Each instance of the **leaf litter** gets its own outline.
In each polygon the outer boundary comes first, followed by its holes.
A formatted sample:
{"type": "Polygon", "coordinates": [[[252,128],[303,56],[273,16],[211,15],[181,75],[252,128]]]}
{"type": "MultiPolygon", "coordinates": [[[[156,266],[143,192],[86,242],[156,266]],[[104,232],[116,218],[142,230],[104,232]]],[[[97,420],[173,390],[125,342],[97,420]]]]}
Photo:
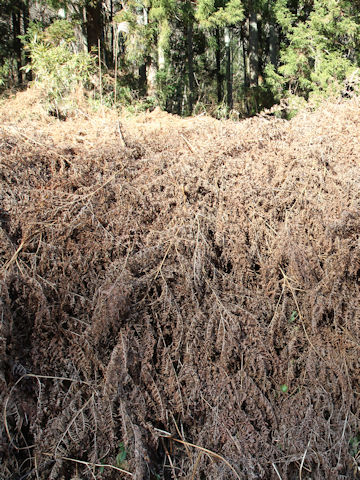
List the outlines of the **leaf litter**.
{"type": "Polygon", "coordinates": [[[332,479],[359,478],[360,396],[360,112],[357,98],[344,103],[328,103],[315,112],[305,112],[288,122],[265,115],[237,123],[202,117],[183,119],[158,111],[118,119],[114,113],[82,114],[63,122],[32,112],[32,116],[19,115],[19,106],[27,103],[23,93],[1,107],[0,146],[0,378],[4,425],[0,426],[0,478],[59,479],[81,478],[190,479],[332,479]]]}

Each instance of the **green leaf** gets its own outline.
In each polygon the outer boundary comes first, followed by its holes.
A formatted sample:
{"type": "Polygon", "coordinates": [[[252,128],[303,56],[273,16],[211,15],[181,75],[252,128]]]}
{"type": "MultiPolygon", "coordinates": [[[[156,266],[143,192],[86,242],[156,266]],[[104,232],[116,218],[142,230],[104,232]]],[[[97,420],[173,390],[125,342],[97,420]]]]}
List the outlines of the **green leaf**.
{"type": "Polygon", "coordinates": [[[286,384],[282,384],[280,388],[283,393],[287,393],[288,391],[288,386],[286,384]]]}
{"type": "Polygon", "coordinates": [[[121,442],[120,441],[118,453],[116,457],[116,464],[119,468],[121,466],[126,459],[127,455],[127,452],[123,443],[121,442]]]}

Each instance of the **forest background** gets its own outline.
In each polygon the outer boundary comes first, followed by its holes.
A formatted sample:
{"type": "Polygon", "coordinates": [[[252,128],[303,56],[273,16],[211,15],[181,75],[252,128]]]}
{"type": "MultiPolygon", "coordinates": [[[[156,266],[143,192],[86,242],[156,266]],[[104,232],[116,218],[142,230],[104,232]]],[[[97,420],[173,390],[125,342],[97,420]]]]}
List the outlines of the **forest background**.
{"type": "Polygon", "coordinates": [[[241,118],[255,114],[286,99],[290,107],[287,112],[290,116],[305,102],[316,104],[326,96],[351,94],[356,91],[358,82],[360,27],[360,2],[344,0],[69,0],[0,0],[0,86],[2,90],[26,84],[31,80],[44,90],[49,111],[66,115],[71,108],[69,96],[80,89],[89,92],[88,99],[96,105],[126,106],[133,110],[160,107],[170,113],[185,115],[208,113],[218,118],[228,117],[241,118]]]}

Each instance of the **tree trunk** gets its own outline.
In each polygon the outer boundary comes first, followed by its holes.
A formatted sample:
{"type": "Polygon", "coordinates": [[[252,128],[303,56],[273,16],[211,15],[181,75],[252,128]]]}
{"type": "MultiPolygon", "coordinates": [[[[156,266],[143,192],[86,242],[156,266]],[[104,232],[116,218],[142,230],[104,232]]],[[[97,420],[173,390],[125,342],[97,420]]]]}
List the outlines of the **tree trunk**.
{"type": "Polygon", "coordinates": [[[187,52],[188,74],[189,91],[188,100],[189,114],[191,115],[193,111],[193,106],[195,94],[195,78],[194,74],[193,53],[193,23],[190,18],[187,23],[187,52]]]}
{"type": "Polygon", "coordinates": [[[219,104],[221,104],[223,99],[223,78],[221,72],[221,46],[220,29],[216,28],[215,34],[216,40],[216,70],[217,92],[217,100],[219,104]]]}
{"type": "Polygon", "coordinates": [[[109,20],[110,26],[110,44],[111,60],[111,64],[114,65],[115,61],[115,52],[114,45],[115,35],[113,21],[114,11],[113,4],[113,0],[110,0],[110,16],[109,20]]]}
{"type": "Polygon", "coordinates": [[[15,57],[17,74],[17,82],[20,86],[22,83],[22,69],[21,71],[22,63],[22,47],[20,39],[18,38],[21,33],[20,13],[20,9],[16,8],[12,13],[13,38],[13,48],[15,57]]]}
{"type": "MultiPolygon", "coordinates": [[[[24,33],[26,34],[28,30],[30,19],[30,12],[28,0],[23,3],[23,8],[22,12],[23,16],[23,21],[24,33]]],[[[24,51],[25,62],[26,64],[30,63],[31,60],[29,51],[26,48],[24,51]]],[[[32,72],[30,69],[26,74],[26,80],[31,82],[32,78],[32,72]]]]}
{"type": "Polygon", "coordinates": [[[147,88],[147,95],[150,97],[155,97],[156,93],[156,82],[157,70],[156,65],[152,58],[150,57],[149,56],[148,61],[146,66],[147,88]]]}
{"type": "Polygon", "coordinates": [[[226,58],[226,74],[227,96],[227,105],[230,111],[233,107],[233,86],[231,58],[230,32],[229,28],[226,27],[224,33],[225,31],[224,38],[225,42],[226,58]]]}
{"type": "Polygon", "coordinates": [[[270,23],[269,28],[269,56],[271,64],[276,68],[277,67],[278,59],[278,53],[279,49],[278,42],[278,37],[276,29],[274,23],[270,23]]]}
{"type": "Polygon", "coordinates": [[[146,63],[143,63],[139,68],[139,92],[141,96],[145,96],[147,92],[147,68],[146,63]]]}
{"type": "Polygon", "coordinates": [[[160,70],[164,70],[165,66],[165,53],[164,49],[162,45],[158,45],[158,69],[160,70]]]}
{"type": "MultiPolygon", "coordinates": [[[[147,59],[144,59],[144,63],[139,67],[139,92],[141,96],[146,96],[147,92],[147,59]]],[[[143,22],[145,26],[147,26],[149,21],[148,16],[148,11],[146,7],[144,7],[143,10],[143,22]]]]}
{"type": "Polygon", "coordinates": [[[114,30],[113,17],[114,15],[113,0],[103,0],[102,5],[102,26],[103,24],[102,33],[102,41],[103,55],[105,60],[106,66],[112,69],[114,68],[114,37],[115,35],[114,30]]]}
{"type": "MultiPolygon", "coordinates": [[[[157,71],[155,63],[150,54],[144,59],[144,63],[139,67],[139,89],[140,95],[145,96],[154,96],[156,92],[156,75],[157,71]]],[[[146,27],[149,23],[149,13],[148,8],[144,7],[143,10],[143,23],[146,27]]]]}
{"type": "Polygon", "coordinates": [[[243,72],[244,83],[244,87],[249,89],[250,85],[250,71],[249,48],[249,19],[247,18],[241,30],[242,51],[243,57],[243,67],[244,73],[243,72]]]}
{"type": "Polygon", "coordinates": [[[253,2],[251,2],[251,8],[249,18],[249,45],[250,67],[250,87],[254,87],[258,86],[259,62],[259,54],[258,52],[259,48],[258,29],[257,18],[257,14],[254,8],[253,2]]]}
{"type": "Polygon", "coordinates": [[[89,0],[86,5],[86,25],[87,43],[88,51],[90,52],[92,48],[98,46],[98,39],[102,40],[103,29],[102,12],[102,0],[97,0],[94,2],[89,0]]]}

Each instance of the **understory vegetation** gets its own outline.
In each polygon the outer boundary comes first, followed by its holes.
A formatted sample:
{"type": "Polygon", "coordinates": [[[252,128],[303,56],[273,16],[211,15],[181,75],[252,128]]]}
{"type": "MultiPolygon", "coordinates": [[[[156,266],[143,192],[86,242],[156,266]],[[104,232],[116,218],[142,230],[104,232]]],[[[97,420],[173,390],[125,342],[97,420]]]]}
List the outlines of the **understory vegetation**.
{"type": "Polygon", "coordinates": [[[40,2],[33,0],[1,0],[0,30],[3,40],[0,50],[0,83],[3,89],[33,82],[42,89],[50,111],[64,118],[74,109],[81,90],[89,103],[96,108],[101,105],[138,111],[160,107],[170,113],[185,115],[207,113],[219,118],[230,117],[236,119],[254,115],[277,104],[286,105],[281,114],[291,116],[305,104],[315,107],[326,97],[350,96],[358,92],[359,74],[360,3],[346,0],[200,0],[196,2],[172,0],[49,0],[40,2]]]}

